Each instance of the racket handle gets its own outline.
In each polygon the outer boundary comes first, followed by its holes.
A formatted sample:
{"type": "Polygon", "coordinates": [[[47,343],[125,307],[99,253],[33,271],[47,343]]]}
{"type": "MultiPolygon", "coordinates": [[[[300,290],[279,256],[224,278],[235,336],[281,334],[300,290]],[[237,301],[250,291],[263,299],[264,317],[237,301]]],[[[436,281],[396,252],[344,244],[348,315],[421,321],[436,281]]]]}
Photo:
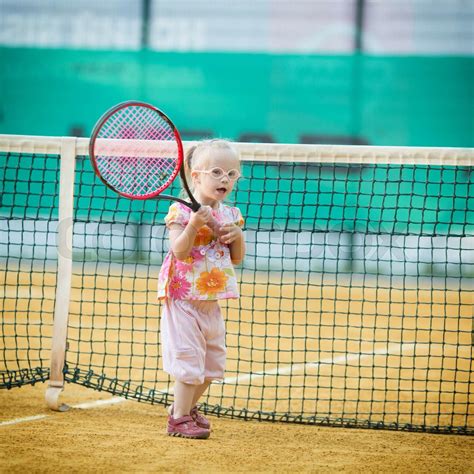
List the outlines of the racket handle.
{"type": "Polygon", "coordinates": [[[201,207],[201,204],[198,202],[194,200],[192,200],[191,205],[189,206],[193,212],[197,212],[201,207]]]}
{"type": "MultiPolygon", "coordinates": [[[[216,234],[214,235],[218,235],[218,231],[220,227],[220,224],[213,218],[211,218],[207,225],[216,234]]],[[[190,207],[193,212],[197,212],[201,207],[201,206],[200,202],[196,201],[192,202],[190,207]]]]}
{"type": "Polygon", "coordinates": [[[218,235],[218,231],[220,227],[220,224],[213,218],[211,218],[207,225],[213,231],[215,235],[218,235]]]}

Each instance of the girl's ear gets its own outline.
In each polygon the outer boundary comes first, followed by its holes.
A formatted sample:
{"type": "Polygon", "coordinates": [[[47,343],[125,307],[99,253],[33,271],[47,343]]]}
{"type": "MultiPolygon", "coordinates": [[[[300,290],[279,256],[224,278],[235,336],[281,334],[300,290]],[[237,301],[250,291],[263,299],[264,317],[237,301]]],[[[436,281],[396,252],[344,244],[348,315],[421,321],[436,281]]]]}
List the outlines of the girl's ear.
{"type": "Polygon", "coordinates": [[[199,173],[195,171],[192,171],[191,173],[191,177],[193,181],[194,182],[198,182],[199,184],[199,173]]]}

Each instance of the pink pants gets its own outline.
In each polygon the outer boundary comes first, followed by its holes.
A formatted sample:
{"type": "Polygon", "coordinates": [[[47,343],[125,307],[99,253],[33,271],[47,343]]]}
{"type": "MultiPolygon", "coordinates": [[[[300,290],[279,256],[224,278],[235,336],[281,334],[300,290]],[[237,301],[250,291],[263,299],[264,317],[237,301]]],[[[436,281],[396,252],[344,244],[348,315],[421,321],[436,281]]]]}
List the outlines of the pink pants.
{"type": "Polygon", "coordinates": [[[181,300],[166,298],[163,302],[161,324],[161,337],[163,364],[163,369],[177,380],[187,384],[199,385],[203,383],[205,379],[223,379],[226,356],[225,337],[225,327],[218,301],[181,300]]]}

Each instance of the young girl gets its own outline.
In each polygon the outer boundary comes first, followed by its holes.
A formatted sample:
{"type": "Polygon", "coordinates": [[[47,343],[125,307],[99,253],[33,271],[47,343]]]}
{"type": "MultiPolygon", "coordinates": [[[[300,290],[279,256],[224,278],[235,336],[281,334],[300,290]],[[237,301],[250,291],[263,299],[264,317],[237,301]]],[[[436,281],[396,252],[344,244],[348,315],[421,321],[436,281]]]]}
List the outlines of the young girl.
{"type": "Polygon", "coordinates": [[[195,213],[180,203],[173,203],[165,220],[169,232],[170,250],[164,261],[159,275],[158,296],[163,302],[161,329],[161,339],[164,370],[175,378],[174,393],[174,404],[169,407],[167,435],[191,438],[208,438],[210,434],[210,423],[198,410],[197,403],[213,380],[223,379],[226,354],[224,325],[218,300],[240,297],[233,265],[241,263],[245,250],[242,228],[244,222],[240,210],[222,203],[229,194],[240,175],[240,165],[238,155],[229,142],[222,140],[212,140],[202,142],[188,151],[185,164],[194,196],[203,206],[195,213]]]}

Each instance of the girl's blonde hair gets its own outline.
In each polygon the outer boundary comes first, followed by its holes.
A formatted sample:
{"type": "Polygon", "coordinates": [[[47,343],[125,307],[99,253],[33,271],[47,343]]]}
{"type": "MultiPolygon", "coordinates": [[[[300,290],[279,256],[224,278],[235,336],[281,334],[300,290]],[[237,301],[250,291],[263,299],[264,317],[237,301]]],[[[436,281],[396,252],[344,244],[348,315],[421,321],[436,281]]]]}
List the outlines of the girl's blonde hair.
{"type": "MultiPolygon", "coordinates": [[[[186,180],[192,192],[194,189],[193,182],[191,174],[192,170],[196,168],[196,164],[199,163],[208,158],[215,151],[228,152],[236,157],[236,159],[239,159],[239,155],[232,145],[230,141],[222,139],[211,139],[209,140],[204,140],[189,148],[186,153],[184,163],[186,180]]],[[[188,196],[185,192],[181,194],[185,197],[188,196]]]]}

